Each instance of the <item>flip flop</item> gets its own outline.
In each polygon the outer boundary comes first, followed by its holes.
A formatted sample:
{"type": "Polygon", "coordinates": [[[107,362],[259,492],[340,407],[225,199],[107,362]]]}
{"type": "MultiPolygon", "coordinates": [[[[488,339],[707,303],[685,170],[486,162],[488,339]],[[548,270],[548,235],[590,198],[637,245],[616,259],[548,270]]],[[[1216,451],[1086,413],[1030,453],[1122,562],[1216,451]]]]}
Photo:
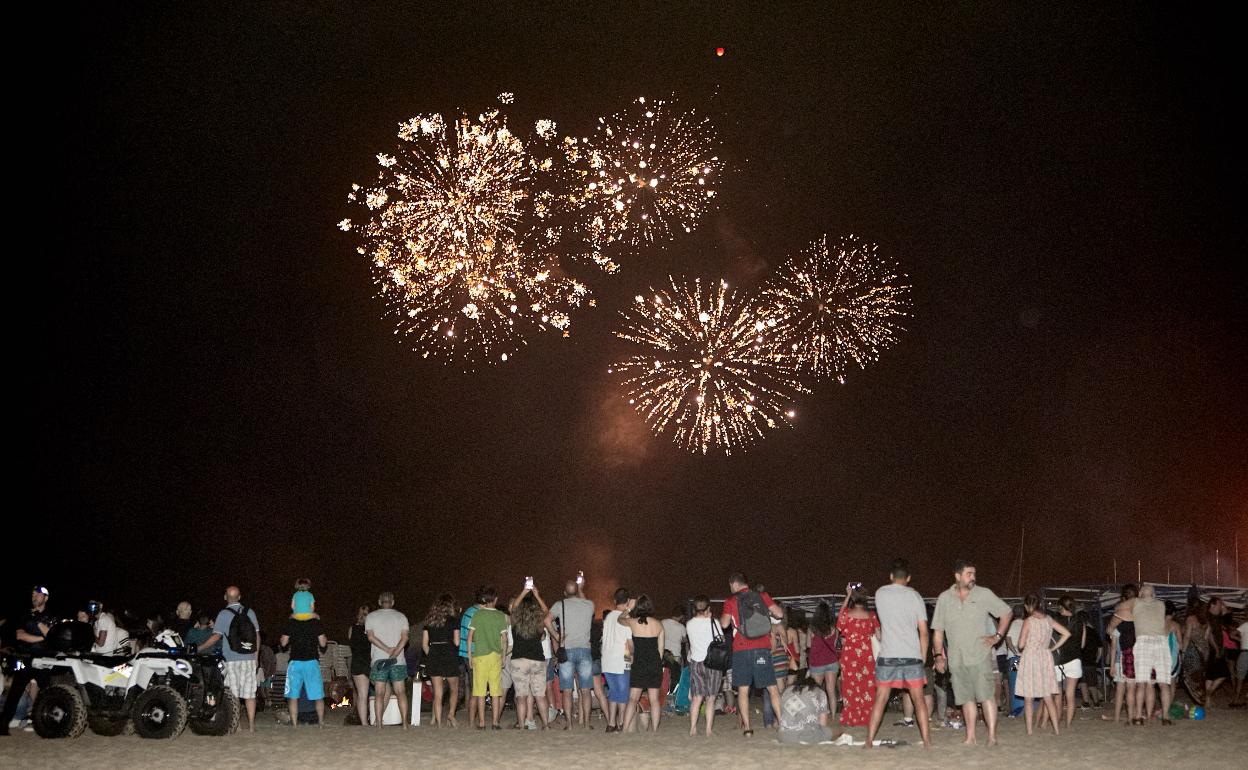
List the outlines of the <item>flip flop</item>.
{"type": "Polygon", "coordinates": [[[752,729],[748,729],[743,731],[743,736],[746,737],[751,737],[754,735],[754,731],[752,729]]]}

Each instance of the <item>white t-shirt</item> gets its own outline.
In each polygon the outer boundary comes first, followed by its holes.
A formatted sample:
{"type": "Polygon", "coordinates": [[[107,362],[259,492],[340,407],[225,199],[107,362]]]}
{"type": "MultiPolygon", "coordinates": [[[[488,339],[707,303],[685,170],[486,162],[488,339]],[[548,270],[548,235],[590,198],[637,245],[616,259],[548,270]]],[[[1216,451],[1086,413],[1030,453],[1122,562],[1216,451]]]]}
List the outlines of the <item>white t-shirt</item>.
{"type": "Polygon", "coordinates": [[[623,612],[614,609],[604,618],[601,648],[601,668],[604,673],[617,674],[623,674],[626,670],[625,660],[626,648],[626,643],[632,636],[631,629],[618,623],[618,619],[623,612]]]}
{"type": "Polygon", "coordinates": [[[678,621],[669,618],[661,621],[664,633],[664,644],[665,650],[671,653],[675,658],[680,659],[682,652],[682,643],[686,637],[686,627],[678,621]]]}
{"type": "Polygon", "coordinates": [[[690,650],[689,659],[693,662],[704,662],[706,657],[708,647],[715,637],[712,625],[718,623],[714,618],[696,617],[687,622],[686,627],[690,650]]]}
{"type": "Polygon", "coordinates": [[[1238,629],[1240,636],[1239,645],[1241,649],[1248,649],[1248,621],[1239,625],[1238,629]]]}
{"type": "MultiPolygon", "coordinates": [[[[365,632],[372,631],[378,641],[388,647],[397,645],[404,631],[408,631],[410,625],[405,615],[395,609],[379,609],[371,612],[365,617],[365,632]]],[[[376,645],[371,645],[371,662],[387,660],[389,656],[376,645]]]]}
{"type": "Polygon", "coordinates": [[[917,591],[907,586],[893,583],[879,588],[875,595],[876,610],[881,626],[881,636],[878,658],[904,658],[922,660],[918,631],[918,622],[927,620],[926,606],[917,591]]]}
{"type": "Polygon", "coordinates": [[[98,615],[94,625],[94,630],[97,636],[102,632],[106,635],[102,644],[93,644],[92,653],[101,654],[113,654],[118,646],[118,630],[114,618],[110,612],[102,611],[98,615]]]}

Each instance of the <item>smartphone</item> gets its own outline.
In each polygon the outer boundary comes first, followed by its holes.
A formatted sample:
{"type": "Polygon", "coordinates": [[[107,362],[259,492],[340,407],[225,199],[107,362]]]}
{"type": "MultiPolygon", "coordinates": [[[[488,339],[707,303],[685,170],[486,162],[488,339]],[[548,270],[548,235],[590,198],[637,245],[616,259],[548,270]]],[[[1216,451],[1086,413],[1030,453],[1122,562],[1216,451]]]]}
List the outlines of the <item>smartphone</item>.
{"type": "Polygon", "coordinates": [[[860,582],[854,582],[849,585],[851,585],[851,589],[858,590],[862,588],[863,584],[860,582]]]}
{"type": "Polygon", "coordinates": [[[584,575],[583,571],[579,571],[575,582],[579,585],[584,585],[584,575]]]}
{"type": "Polygon", "coordinates": [[[526,576],[524,584],[524,588],[527,590],[532,590],[534,586],[534,582],[532,576],[526,576]]]}

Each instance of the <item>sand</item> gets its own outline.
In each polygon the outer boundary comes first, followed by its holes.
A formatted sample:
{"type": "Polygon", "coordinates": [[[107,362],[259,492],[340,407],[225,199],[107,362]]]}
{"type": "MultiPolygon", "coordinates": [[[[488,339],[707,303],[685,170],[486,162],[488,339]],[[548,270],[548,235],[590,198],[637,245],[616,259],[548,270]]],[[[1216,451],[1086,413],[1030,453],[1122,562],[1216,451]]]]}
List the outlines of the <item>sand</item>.
{"type": "MultiPolygon", "coordinates": [[[[649,768],[811,768],[837,764],[856,767],[961,768],[1107,768],[1248,767],[1248,710],[1215,710],[1205,721],[1180,721],[1171,726],[1132,727],[1101,722],[1099,710],[1079,712],[1069,733],[1027,736],[1021,719],[1002,719],[999,747],[961,747],[962,733],[948,729],[936,730],[931,751],[911,744],[893,749],[778,745],[769,731],[761,730],[748,740],[734,729],[735,717],[718,717],[719,732],[712,737],[689,737],[686,719],[667,720],[658,734],[605,735],[599,720],[593,732],[480,731],[465,728],[450,729],[343,726],[341,712],[332,712],[327,728],[278,726],[269,712],[258,715],[257,733],[211,738],[186,733],[172,741],[145,740],[132,736],[105,738],[88,733],[75,740],[46,740],[21,731],[0,740],[0,768],[92,768],[176,766],[201,768],[418,767],[455,768],[507,767],[569,770],[593,765],[615,767],[643,765],[649,768]]],[[[917,741],[917,730],[888,726],[879,737],[917,741]]],[[[860,740],[864,731],[851,730],[860,740]]],[[[885,724],[897,720],[892,712],[885,724]]],[[[505,711],[504,724],[513,716],[505,711]]]]}

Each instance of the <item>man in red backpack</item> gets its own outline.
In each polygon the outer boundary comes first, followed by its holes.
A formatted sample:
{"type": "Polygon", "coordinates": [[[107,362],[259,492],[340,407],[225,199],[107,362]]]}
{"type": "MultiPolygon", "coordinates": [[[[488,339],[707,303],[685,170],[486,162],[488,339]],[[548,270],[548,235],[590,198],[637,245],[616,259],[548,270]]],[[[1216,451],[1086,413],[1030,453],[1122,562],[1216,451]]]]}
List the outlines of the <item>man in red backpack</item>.
{"type": "Polygon", "coordinates": [[[219,639],[223,641],[221,648],[225,663],[225,684],[234,695],[244,700],[250,732],[255,732],[255,722],[259,629],[257,617],[253,610],[242,605],[240,588],[230,585],[225,592],[226,607],[217,616],[211,636],[200,646],[207,649],[219,639]]]}
{"type": "Polygon", "coordinates": [[[744,735],[752,736],[753,732],[750,726],[749,693],[751,686],[765,689],[776,714],[780,714],[779,693],[771,658],[770,617],[781,618],[783,611],[766,592],[751,591],[744,575],[735,572],[728,581],[732,595],[725,601],[720,621],[722,628],[734,627],[732,681],[738,692],[738,704],[744,735]]]}

